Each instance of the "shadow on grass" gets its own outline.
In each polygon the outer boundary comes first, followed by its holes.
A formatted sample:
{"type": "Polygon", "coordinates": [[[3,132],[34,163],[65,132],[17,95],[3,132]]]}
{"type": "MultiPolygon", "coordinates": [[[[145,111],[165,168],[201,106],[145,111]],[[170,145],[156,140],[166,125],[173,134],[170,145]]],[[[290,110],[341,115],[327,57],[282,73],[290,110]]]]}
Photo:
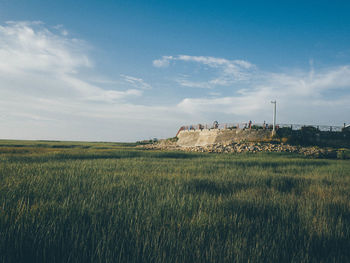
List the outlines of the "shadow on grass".
{"type": "Polygon", "coordinates": [[[337,260],[333,262],[350,262],[349,235],[350,215],[350,211],[346,203],[329,203],[324,207],[325,213],[327,218],[333,218],[342,223],[338,227],[340,232],[346,236],[341,238],[336,238],[336,235],[332,236],[327,236],[323,235],[313,236],[311,240],[311,250],[315,257],[320,262],[327,258],[331,262],[335,257],[337,260]]]}
{"type": "Polygon", "coordinates": [[[233,167],[234,166],[243,167],[243,168],[247,167],[251,168],[251,167],[272,168],[276,168],[290,166],[306,167],[313,166],[325,166],[329,165],[329,162],[325,161],[315,160],[304,160],[299,162],[293,161],[243,161],[236,161],[232,162],[233,167]]]}
{"type": "Polygon", "coordinates": [[[345,238],[336,238],[313,236],[310,242],[310,254],[312,255],[316,262],[350,262],[350,258],[349,239],[344,237],[345,238]]]}
{"type": "Polygon", "coordinates": [[[91,148],[91,146],[85,145],[54,145],[50,146],[46,146],[50,148],[54,148],[61,149],[59,148],[66,149],[77,148],[86,149],[91,148]]]}
{"type": "Polygon", "coordinates": [[[311,180],[310,179],[300,178],[281,176],[275,176],[273,177],[267,178],[265,181],[266,186],[269,188],[273,188],[278,191],[284,193],[289,193],[291,192],[300,193],[307,187],[311,184],[311,180]]]}
{"type": "Polygon", "coordinates": [[[238,182],[232,183],[234,182],[217,182],[207,179],[191,179],[185,186],[185,190],[186,188],[188,192],[195,194],[201,193],[205,193],[213,195],[224,195],[231,194],[235,192],[250,188],[252,185],[246,183],[238,182]]]}
{"type": "Polygon", "coordinates": [[[164,158],[181,159],[185,159],[202,158],[206,156],[202,155],[193,153],[179,152],[148,152],[148,154],[144,156],[146,157],[155,158],[164,158]]]}
{"type": "Polygon", "coordinates": [[[9,156],[8,155],[7,160],[11,162],[40,163],[51,161],[64,161],[85,160],[90,160],[111,159],[134,158],[136,158],[142,156],[136,153],[134,154],[114,154],[116,153],[110,154],[68,154],[60,153],[58,154],[49,155],[43,156],[9,156]]]}
{"type": "Polygon", "coordinates": [[[20,144],[0,144],[0,147],[28,147],[28,145],[20,144]]]}
{"type": "Polygon", "coordinates": [[[188,153],[176,152],[160,152],[138,151],[128,151],[124,150],[115,152],[113,151],[106,153],[98,153],[76,154],[59,154],[56,159],[69,160],[69,159],[74,160],[82,160],[105,159],[111,159],[144,158],[158,158],[163,159],[161,158],[180,159],[190,159],[200,157],[199,155],[192,154],[188,153]]]}
{"type": "Polygon", "coordinates": [[[21,154],[30,153],[30,150],[21,148],[17,149],[18,148],[7,147],[9,148],[0,148],[0,154],[21,154]]]}
{"type": "Polygon", "coordinates": [[[84,149],[91,148],[91,146],[87,145],[83,145],[65,144],[60,144],[54,145],[38,143],[34,143],[36,144],[0,144],[0,147],[11,147],[15,148],[22,147],[26,147],[30,148],[35,147],[45,148],[64,149],[79,148],[84,149]]]}
{"type": "MultiPolygon", "coordinates": [[[[252,239],[258,232],[259,239],[264,242],[271,242],[280,246],[272,246],[263,254],[267,257],[258,258],[263,262],[290,262],[291,258],[297,258],[299,253],[306,255],[314,260],[311,262],[349,262],[350,257],[349,242],[348,237],[342,237],[335,234],[331,236],[315,236],[304,229],[295,208],[291,207],[287,209],[286,208],[265,204],[263,205],[245,201],[235,200],[226,204],[226,208],[232,213],[236,213],[250,222],[251,222],[248,233],[246,228],[241,229],[252,239]],[[259,222],[267,222],[264,228],[259,227],[259,222]],[[269,230],[270,234],[265,237],[265,230],[269,230]]],[[[349,213],[338,208],[343,217],[349,213]]],[[[329,217],[337,216],[334,214],[329,217]]]]}
{"type": "Polygon", "coordinates": [[[154,159],[152,158],[167,159],[188,159],[197,158],[202,156],[194,154],[178,152],[161,152],[135,151],[129,151],[124,150],[120,151],[100,152],[93,153],[95,152],[78,153],[70,152],[45,155],[38,156],[32,155],[17,155],[7,156],[7,160],[11,162],[23,162],[27,163],[40,162],[56,161],[83,160],[89,160],[112,159],[122,159],[143,158],[147,158],[154,159]]]}
{"type": "Polygon", "coordinates": [[[283,176],[275,176],[273,177],[265,178],[259,181],[248,183],[250,182],[219,182],[213,181],[209,179],[193,179],[186,183],[185,189],[192,194],[205,193],[213,195],[226,195],[230,194],[251,188],[258,187],[262,189],[274,189],[282,193],[289,193],[293,192],[299,194],[312,183],[311,179],[289,177],[283,176]]]}

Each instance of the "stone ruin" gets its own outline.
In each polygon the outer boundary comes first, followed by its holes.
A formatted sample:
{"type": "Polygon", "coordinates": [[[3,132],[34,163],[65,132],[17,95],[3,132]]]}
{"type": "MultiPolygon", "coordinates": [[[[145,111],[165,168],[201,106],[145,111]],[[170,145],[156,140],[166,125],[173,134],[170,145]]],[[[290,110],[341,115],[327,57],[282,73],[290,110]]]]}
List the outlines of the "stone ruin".
{"type": "Polygon", "coordinates": [[[178,140],[176,145],[183,146],[203,146],[215,144],[227,144],[233,142],[237,143],[241,142],[250,141],[267,141],[271,140],[272,135],[271,130],[267,129],[203,129],[193,130],[181,130],[177,135],[178,140]]]}

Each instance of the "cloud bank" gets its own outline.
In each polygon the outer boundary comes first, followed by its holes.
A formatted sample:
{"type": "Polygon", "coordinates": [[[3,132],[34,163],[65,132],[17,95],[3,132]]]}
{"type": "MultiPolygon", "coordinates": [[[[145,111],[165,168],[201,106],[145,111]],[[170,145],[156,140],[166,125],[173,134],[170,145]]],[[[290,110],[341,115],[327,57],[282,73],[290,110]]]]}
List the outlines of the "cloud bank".
{"type": "Polygon", "coordinates": [[[344,122],[349,122],[350,102],[350,66],[346,65],[330,68],[299,70],[286,70],[282,72],[267,72],[248,61],[204,56],[178,55],[167,55],[155,60],[149,70],[152,75],[152,82],[125,72],[119,72],[116,79],[109,76],[100,76],[90,55],[93,50],[85,41],[75,38],[61,25],[50,27],[41,22],[9,22],[0,26],[0,120],[2,124],[0,138],[19,139],[95,140],[112,141],[132,141],[156,137],[160,138],[173,136],[181,124],[210,123],[215,120],[222,122],[237,122],[251,120],[258,122],[269,121],[272,115],[271,100],[276,98],[278,110],[277,122],[340,125],[344,122]],[[164,74],[165,80],[161,81],[164,74]]]}
{"type": "Polygon", "coordinates": [[[220,70],[213,71],[207,81],[194,81],[189,74],[185,78],[180,77],[175,80],[179,85],[185,87],[210,89],[215,91],[201,96],[184,98],[178,103],[178,107],[192,114],[205,115],[214,112],[219,116],[231,116],[239,121],[243,118],[251,118],[261,120],[270,118],[271,100],[277,98],[280,116],[279,120],[286,123],[327,124],[340,124],[344,121],[349,121],[350,103],[350,65],[343,65],[338,67],[323,69],[316,71],[312,68],[306,71],[296,70],[290,70],[286,72],[269,72],[261,70],[255,65],[247,61],[239,60],[229,60],[220,58],[197,56],[182,55],[178,56],[164,56],[160,60],[166,60],[169,67],[172,61],[180,61],[184,63],[196,63],[202,66],[202,71],[207,66],[220,70]]]}
{"type": "Polygon", "coordinates": [[[139,95],[143,93],[136,90],[105,90],[84,80],[83,76],[79,75],[80,71],[85,68],[92,68],[93,64],[86,54],[88,49],[87,44],[80,40],[73,38],[67,38],[65,32],[61,35],[55,34],[46,28],[42,23],[36,22],[9,22],[4,26],[0,26],[0,67],[1,81],[7,83],[2,90],[11,89],[11,93],[15,90],[19,91],[21,94],[34,95],[42,97],[55,95],[56,98],[62,98],[82,100],[97,100],[110,102],[116,100],[129,96],[139,95]]]}
{"type": "Polygon", "coordinates": [[[110,84],[117,83],[114,88],[106,89],[89,80],[94,73],[94,64],[89,57],[90,46],[82,40],[69,37],[68,31],[61,26],[50,28],[41,22],[8,22],[0,27],[0,120],[5,124],[0,133],[1,138],[42,139],[107,140],[119,139],[124,140],[133,140],[136,136],[130,136],[130,131],[123,130],[118,132],[118,126],[122,127],[130,125],[132,119],[140,120],[143,113],[157,111],[157,108],[129,104],[128,100],[142,97],[145,90],[153,88],[141,78],[122,74],[117,81],[111,80],[110,84]]]}

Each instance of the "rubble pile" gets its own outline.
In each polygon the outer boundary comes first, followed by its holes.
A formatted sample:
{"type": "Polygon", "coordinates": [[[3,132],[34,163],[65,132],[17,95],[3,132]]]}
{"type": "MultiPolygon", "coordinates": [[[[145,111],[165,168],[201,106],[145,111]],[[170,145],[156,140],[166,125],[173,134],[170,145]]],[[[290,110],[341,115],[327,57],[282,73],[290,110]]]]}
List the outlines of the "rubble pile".
{"type": "Polygon", "coordinates": [[[164,150],[178,150],[190,152],[198,152],[221,153],[244,153],[248,152],[252,153],[265,152],[279,152],[296,153],[315,158],[335,158],[337,154],[336,150],[332,149],[315,147],[315,146],[306,147],[300,146],[296,146],[280,143],[269,143],[249,142],[245,142],[237,143],[233,142],[225,144],[219,143],[203,146],[179,146],[174,142],[163,140],[157,143],[139,146],[147,149],[164,150]]]}

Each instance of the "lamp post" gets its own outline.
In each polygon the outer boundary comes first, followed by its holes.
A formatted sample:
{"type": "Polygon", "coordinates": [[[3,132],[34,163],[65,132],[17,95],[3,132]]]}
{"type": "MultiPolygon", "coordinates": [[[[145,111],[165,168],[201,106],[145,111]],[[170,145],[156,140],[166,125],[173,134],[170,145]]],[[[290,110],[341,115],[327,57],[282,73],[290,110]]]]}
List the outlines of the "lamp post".
{"type": "Polygon", "coordinates": [[[272,135],[275,135],[276,119],[276,100],[270,102],[273,104],[274,104],[273,113],[273,128],[272,135]]]}

